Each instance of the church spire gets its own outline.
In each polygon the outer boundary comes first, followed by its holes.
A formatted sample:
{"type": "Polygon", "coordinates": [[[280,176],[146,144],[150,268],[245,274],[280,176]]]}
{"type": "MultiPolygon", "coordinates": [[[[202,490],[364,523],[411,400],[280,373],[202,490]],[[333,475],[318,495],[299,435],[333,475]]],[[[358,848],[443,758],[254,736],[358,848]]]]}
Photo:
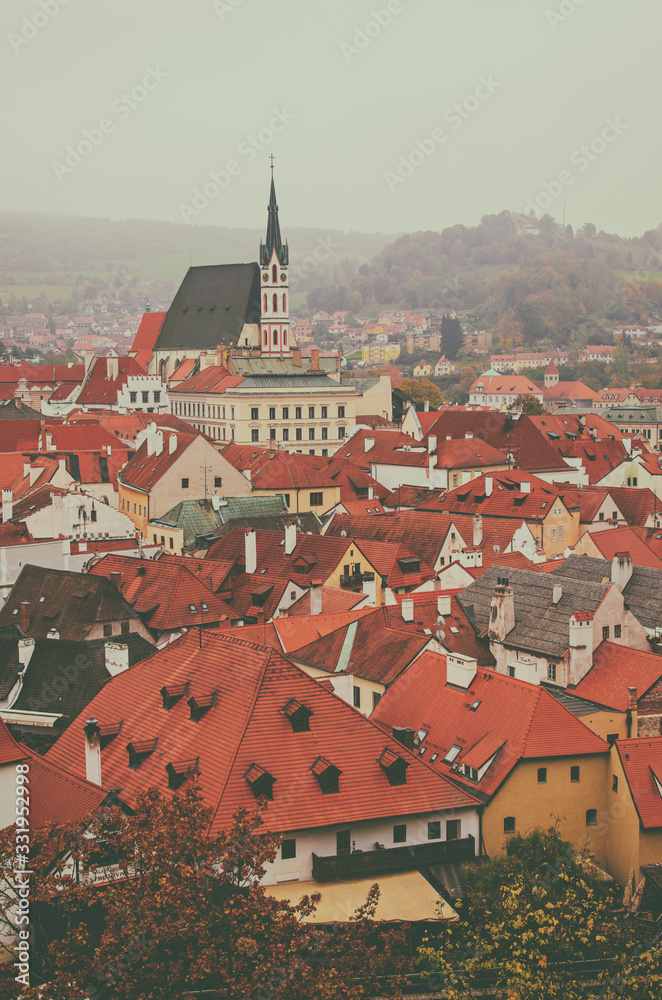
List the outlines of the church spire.
{"type": "Polygon", "coordinates": [[[275,185],[273,173],[274,166],[272,155],[271,160],[271,169],[272,173],[270,195],[268,207],[268,220],[266,238],[266,242],[260,245],[260,258],[261,266],[268,266],[274,251],[280,264],[284,266],[288,266],[288,249],[287,244],[283,245],[280,231],[278,203],[276,198],[275,185]]]}

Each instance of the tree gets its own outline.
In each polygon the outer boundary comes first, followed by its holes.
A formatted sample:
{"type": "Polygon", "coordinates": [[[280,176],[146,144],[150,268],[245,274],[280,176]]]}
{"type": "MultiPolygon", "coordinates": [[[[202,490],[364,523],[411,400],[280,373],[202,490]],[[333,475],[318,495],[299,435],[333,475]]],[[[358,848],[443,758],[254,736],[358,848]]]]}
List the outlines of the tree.
{"type": "MultiPolygon", "coordinates": [[[[32,985],[22,996],[47,1000],[107,1000],[189,1000],[193,991],[223,989],[234,998],[281,1000],[337,1000],[384,992],[376,977],[392,966],[397,970],[403,963],[403,934],[384,929],[373,920],[380,893],[376,885],[351,923],[335,925],[330,935],[305,922],[320,898],[318,893],[292,905],[266,893],[260,881],[267,863],[275,859],[281,837],[260,831],[260,813],[237,812],[231,830],[209,836],[212,811],[204,807],[200,791],[193,782],[188,789],[168,800],[154,789],[139,796],[134,813],[128,819],[119,810],[105,811],[92,826],[93,837],[83,836],[83,825],[49,830],[34,837],[31,857],[32,985]],[[72,859],[84,871],[96,873],[101,881],[78,883],[72,876],[72,859]]],[[[14,827],[0,834],[0,879],[11,875],[14,827]]]]}
{"type": "Polygon", "coordinates": [[[544,407],[542,402],[534,396],[529,394],[524,394],[518,396],[511,405],[510,409],[514,409],[521,410],[523,414],[532,415],[539,415],[544,413],[544,407]]]}
{"type": "Polygon", "coordinates": [[[461,323],[457,318],[453,318],[449,315],[444,315],[442,319],[441,328],[441,332],[442,350],[447,359],[451,361],[455,359],[458,353],[462,348],[463,334],[461,323]]]}
{"type": "Polygon", "coordinates": [[[420,379],[407,378],[402,380],[399,387],[400,391],[416,404],[424,404],[427,400],[432,408],[437,409],[441,406],[443,399],[441,392],[437,386],[429,380],[424,378],[420,379]]]}

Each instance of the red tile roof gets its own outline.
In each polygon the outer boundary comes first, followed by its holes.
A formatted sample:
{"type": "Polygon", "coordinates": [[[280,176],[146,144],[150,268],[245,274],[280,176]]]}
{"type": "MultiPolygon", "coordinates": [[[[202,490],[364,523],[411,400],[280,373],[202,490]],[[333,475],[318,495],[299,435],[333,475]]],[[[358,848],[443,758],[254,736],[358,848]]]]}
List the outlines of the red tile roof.
{"type": "Polygon", "coordinates": [[[616,746],[625,775],[639,818],[644,829],[653,829],[662,827],[662,736],[648,738],[639,738],[617,741],[616,746]]]}
{"type": "Polygon", "coordinates": [[[30,755],[26,748],[17,742],[11,734],[3,720],[0,717],[0,765],[6,765],[28,759],[30,755]]]}
{"type": "Polygon", "coordinates": [[[593,665],[577,686],[571,689],[577,696],[615,710],[625,712],[628,704],[628,687],[637,688],[637,697],[641,698],[662,676],[662,657],[656,654],[638,650],[606,641],[603,641],[593,653],[593,665]]]}
{"type": "Polygon", "coordinates": [[[224,458],[239,471],[251,470],[251,480],[254,489],[273,489],[287,492],[293,489],[321,489],[336,486],[331,476],[330,463],[322,458],[292,454],[277,450],[270,451],[230,443],[222,452],[224,458]]]}
{"type": "Polygon", "coordinates": [[[155,486],[172,465],[176,463],[196,439],[197,435],[177,433],[177,445],[174,451],[170,451],[169,443],[171,435],[165,428],[163,434],[163,448],[160,454],[148,454],[148,440],[144,441],[134,456],[121,471],[120,481],[128,487],[148,492],[155,486]]]}
{"type": "Polygon", "coordinates": [[[145,376],[146,372],[136,359],[131,357],[120,357],[116,359],[100,358],[96,359],[89,373],[87,380],[76,401],[77,407],[91,406],[116,405],[118,394],[125,385],[130,376],[145,376]],[[112,363],[117,364],[118,373],[116,378],[109,377],[112,363]]]}
{"type": "Polygon", "coordinates": [[[471,433],[474,439],[480,439],[506,454],[512,454],[514,463],[521,469],[547,471],[556,469],[567,471],[567,465],[557,451],[541,433],[535,423],[535,418],[524,415],[515,420],[511,414],[485,410],[471,411],[449,408],[441,413],[429,432],[441,441],[449,434],[455,439],[463,439],[466,433],[471,433]]]}
{"type": "MultiPolygon", "coordinates": [[[[232,376],[223,366],[210,366],[187,378],[186,370],[180,371],[179,368],[172,377],[173,381],[179,378],[184,379],[180,383],[171,387],[168,392],[177,393],[221,393],[240,384],[244,380],[244,376],[232,376]]],[[[180,368],[184,369],[185,361],[180,368]]]]}
{"type": "MultiPolygon", "coordinates": [[[[53,761],[47,760],[35,753],[29,751],[30,825],[35,829],[41,829],[52,823],[62,824],[80,822],[88,818],[102,805],[108,794],[106,790],[67,770],[53,761]]],[[[82,741],[82,731],[78,735],[82,741]]]]}
{"type": "Polygon", "coordinates": [[[648,487],[635,488],[614,486],[605,487],[589,486],[583,490],[607,490],[616,503],[618,509],[623,515],[629,525],[643,526],[650,516],[657,512],[662,519],[662,503],[648,487]]]}
{"type": "Polygon", "coordinates": [[[204,632],[200,649],[197,635],[187,635],[108,683],[50,750],[45,760],[69,768],[79,775],[85,774],[84,746],[81,728],[91,714],[103,725],[122,721],[122,733],[102,749],[102,776],[105,787],[119,787],[121,799],[132,807],[139,792],[155,786],[167,796],[177,794],[168,789],[167,764],[197,759],[204,802],[213,809],[211,832],[227,829],[238,808],[253,808],[256,802],[245,776],[254,766],[270,773],[274,779],[273,799],[267,805],[262,819],[267,830],[288,831],[471,806],[475,801],[379,730],[376,726],[274,651],[227,634],[204,632]],[[392,786],[377,762],[385,747],[391,747],[408,762],[406,785],[392,786]],[[324,795],[310,768],[320,756],[330,760],[340,771],[340,794],[324,795]],[[309,733],[295,733],[282,709],[293,697],[311,710],[309,733]],[[127,742],[157,739],[158,750],[133,769],[129,765],[127,742]],[[215,702],[197,723],[191,719],[188,699],[207,699],[214,692],[215,702]],[[188,684],[188,691],[166,712],[163,707],[162,689],[188,684]]]}
{"type": "Polygon", "coordinates": [[[563,501],[564,489],[563,484],[550,484],[520,469],[501,472],[495,472],[475,479],[446,493],[437,500],[419,507],[419,511],[441,511],[451,515],[480,513],[484,518],[516,518],[522,521],[543,520],[557,501],[563,501]],[[492,478],[492,492],[490,496],[486,496],[486,482],[487,478],[492,478]],[[529,483],[529,491],[520,489],[522,483],[529,483]]]}
{"type": "MultiPolygon", "coordinates": [[[[323,586],[321,590],[323,614],[333,614],[351,610],[364,601],[365,595],[358,593],[323,586]]],[[[310,591],[307,591],[300,599],[288,608],[286,617],[291,618],[310,615],[310,591]]]]}
{"type": "MultiPolygon", "coordinates": [[[[291,578],[305,587],[310,579],[327,580],[337,569],[353,544],[351,540],[298,533],[296,537],[296,546],[291,556],[285,556],[283,532],[258,529],[256,533],[257,557],[257,573],[261,575],[291,578]]],[[[209,548],[205,561],[219,560],[244,566],[245,542],[245,529],[238,527],[230,530],[209,548]]]]}
{"type": "Polygon", "coordinates": [[[626,460],[628,455],[621,441],[601,440],[594,442],[589,439],[580,439],[567,446],[564,450],[564,455],[569,458],[579,458],[589,478],[589,482],[592,486],[597,483],[626,460]]]}
{"type": "Polygon", "coordinates": [[[458,591],[447,590],[443,591],[436,590],[395,596],[396,605],[386,605],[386,616],[390,625],[402,629],[408,629],[425,634],[425,628],[435,638],[439,639],[445,649],[452,653],[458,653],[476,659],[479,665],[491,668],[495,662],[488,648],[479,642],[473,628],[456,598],[458,591]],[[450,597],[450,613],[443,616],[443,624],[439,625],[440,614],[438,608],[438,599],[450,597]],[[405,600],[413,602],[414,617],[412,622],[405,622],[402,616],[402,605],[405,600]],[[443,637],[438,634],[440,629],[444,632],[443,637]]]}
{"type": "Polygon", "coordinates": [[[562,381],[551,387],[545,388],[545,401],[552,400],[593,400],[596,395],[595,391],[580,381],[562,381]]]}
{"type": "Polygon", "coordinates": [[[426,730],[426,760],[435,752],[439,755],[434,766],[440,771],[489,796],[493,795],[520,760],[560,757],[608,752],[608,745],[543,688],[480,668],[467,690],[448,685],[446,679],[446,657],[426,651],[384,695],[373,712],[372,718],[387,729],[397,726],[426,730]],[[491,741],[490,752],[501,746],[493,763],[479,783],[464,781],[457,769],[442,761],[453,744],[461,749],[456,761],[457,766],[487,738],[491,741]],[[476,711],[469,710],[478,701],[476,711]]]}
{"type": "Polygon", "coordinates": [[[131,348],[131,352],[148,351],[150,359],[158,339],[164,321],[166,316],[166,312],[150,312],[143,315],[131,348]]]}
{"type": "MultiPolygon", "coordinates": [[[[455,523],[451,516],[440,513],[431,518],[429,514],[423,514],[416,511],[405,511],[400,513],[377,516],[358,516],[335,514],[329,525],[325,537],[340,537],[344,531],[347,538],[353,537],[391,542],[402,542],[430,566],[435,566],[444,543],[455,529],[455,523]]],[[[467,523],[466,530],[459,528],[455,531],[457,537],[451,547],[456,546],[458,552],[465,548],[472,548],[472,524],[467,523]]]]}
{"type": "Polygon", "coordinates": [[[635,565],[654,567],[658,568],[662,566],[662,561],[656,553],[638,535],[631,526],[621,526],[591,533],[590,538],[604,559],[612,560],[617,553],[626,552],[630,554],[635,565]]]}

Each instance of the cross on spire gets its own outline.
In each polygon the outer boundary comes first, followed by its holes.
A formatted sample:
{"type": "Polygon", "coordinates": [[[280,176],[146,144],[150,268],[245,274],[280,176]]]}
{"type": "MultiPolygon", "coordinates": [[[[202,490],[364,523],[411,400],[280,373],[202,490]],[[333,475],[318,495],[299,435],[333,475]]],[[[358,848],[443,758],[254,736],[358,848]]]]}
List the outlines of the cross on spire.
{"type": "Polygon", "coordinates": [[[275,160],[274,154],[270,154],[270,163],[272,171],[273,171],[274,167],[274,158],[275,160]]]}

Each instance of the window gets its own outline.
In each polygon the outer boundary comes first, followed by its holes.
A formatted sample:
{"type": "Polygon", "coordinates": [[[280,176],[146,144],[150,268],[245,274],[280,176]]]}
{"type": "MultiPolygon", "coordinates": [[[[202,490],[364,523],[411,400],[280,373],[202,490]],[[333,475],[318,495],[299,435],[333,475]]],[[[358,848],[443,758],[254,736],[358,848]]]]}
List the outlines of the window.
{"type": "Polygon", "coordinates": [[[563,527],[559,525],[558,530],[558,541],[562,541],[563,537],[563,527]]]}
{"type": "Polygon", "coordinates": [[[604,521],[604,512],[600,512],[599,515],[599,521],[604,521]]]}
{"type": "Polygon", "coordinates": [[[618,792],[619,782],[618,776],[613,774],[612,779],[612,791],[614,792],[618,792]]]}
{"type": "Polygon", "coordinates": [[[289,429],[285,428],[282,431],[282,440],[285,442],[289,441],[289,429]]]}
{"type": "Polygon", "coordinates": [[[309,405],[308,410],[309,419],[314,419],[315,417],[315,408],[314,406],[310,406],[309,405]]]}
{"type": "Polygon", "coordinates": [[[322,440],[328,440],[328,428],[326,427],[322,427],[321,432],[321,436],[322,440]]]}
{"type": "Polygon", "coordinates": [[[170,536],[169,539],[169,548],[172,549],[174,548],[174,541],[172,536],[170,536]]]}
{"type": "Polygon", "coordinates": [[[552,527],[551,532],[551,538],[552,542],[556,542],[556,527],[552,527]]]}
{"type": "Polygon", "coordinates": [[[587,809],[586,812],[586,826],[597,826],[597,809],[587,809]]]}
{"type": "Polygon", "coordinates": [[[299,406],[295,408],[295,419],[299,420],[302,419],[302,407],[299,406]]]}
{"type": "Polygon", "coordinates": [[[97,520],[97,513],[96,509],[92,508],[91,513],[91,522],[96,522],[97,520]]]}
{"type": "Polygon", "coordinates": [[[632,482],[633,487],[637,487],[638,485],[638,479],[637,477],[633,477],[632,482]]]}
{"type": "Polygon", "coordinates": [[[343,405],[339,405],[338,408],[338,418],[345,418],[345,406],[343,405]]]}
{"type": "Polygon", "coordinates": [[[218,488],[222,487],[222,477],[218,476],[217,476],[215,477],[214,478],[214,488],[218,488]]]}
{"type": "Polygon", "coordinates": [[[508,676],[514,679],[516,675],[516,671],[514,666],[508,666],[508,676]]]}
{"type": "Polygon", "coordinates": [[[121,634],[125,635],[130,633],[130,622],[128,621],[124,621],[122,622],[121,623],[121,634]]]}
{"type": "Polygon", "coordinates": [[[308,440],[310,441],[314,441],[315,439],[315,429],[316,428],[312,427],[308,429],[308,440]]]}
{"type": "Polygon", "coordinates": [[[361,692],[359,686],[353,686],[353,704],[355,708],[360,708],[361,704],[361,692]]]}
{"type": "Polygon", "coordinates": [[[149,393],[147,392],[142,392],[142,402],[144,403],[148,403],[149,401],[149,393]]]}
{"type": "Polygon", "coordinates": [[[276,407],[269,407],[269,419],[271,420],[275,420],[276,418],[276,407]]]}
{"type": "Polygon", "coordinates": [[[251,420],[257,420],[259,417],[259,408],[257,407],[252,407],[251,410],[251,420]]]}
{"type": "Polygon", "coordinates": [[[460,839],[460,820],[448,820],[446,823],[446,840],[456,840],[460,839]]]}
{"type": "Polygon", "coordinates": [[[259,430],[257,429],[252,429],[251,432],[251,441],[254,443],[259,442],[259,430]]]}
{"type": "Polygon", "coordinates": [[[112,624],[104,624],[103,627],[103,633],[104,637],[111,637],[113,633],[112,626],[112,624]]]}
{"type": "Polygon", "coordinates": [[[345,437],[345,427],[341,426],[339,427],[338,428],[338,438],[340,439],[344,439],[345,437]]]}
{"type": "Polygon", "coordinates": [[[189,478],[182,478],[181,481],[181,488],[184,489],[188,489],[189,487],[189,478]]]}
{"type": "Polygon", "coordinates": [[[156,403],[160,403],[161,396],[161,392],[154,392],[154,402],[156,403]]]}
{"type": "Polygon", "coordinates": [[[607,741],[609,745],[609,746],[613,746],[615,743],[619,738],[619,734],[617,733],[607,734],[607,741]]]}
{"type": "Polygon", "coordinates": [[[324,448],[322,448],[321,451],[321,456],[324,457],[328,457],[328,449],[324,448]]]}
{"type": "Polygon", "coordinates": [[[580,766],[576,765],[570,767],[570,778],[571,782],[575,783],[580,781],[580,766]]]}
{"type": "Polygon", "coordinates": [[[282,860],[288,860],[296,858],[296,839],[294,838],[283,839],[281,846],[281,856],[282,860]]]}
{"type": "Polygon", "coordinates": [[[321,418],[325,420],[328,416],[328,406],[322,406],[321,409],[321,418]]]}
{"type": "Polygon", "coordinates": [[[289,508],[290,502],[290,494],[288,493],[283,494],[286,506],[289,508]]]}
{"type": "Polygon", "coordinates": [[[130,402],[133,403],[137,402],[137,392],[130,392],[130,402]]]}
{"type": "Polygon", "coordinates": [[[375,709],[380,700],[382,696],[381,693],[373,691],[373,710],[375,709]]]}
{"type": "Polygon", "coordinates": [[[298,441],[302,441],[303,439],[302,432],[302,428],[296,428],[295,431],[295,440],[298,441]]]}
{"type": "Polygon", "coordinates": [[[428,840],[432,840],[441,839],[441,825],[440,821],[432,821],[428,823],[428,840]]]}
{"type": "Polygon", "coordinates": [[[557,678],[557,665],[553,663],[548,663],[548,680],[556,682],[557,678]]]}
{"type": "Polygon", "coordinates": [[[619,623],[614,626],[614,637],[619,639],[622,635],[622,627],[619,623]]]}
{"type": "Polygon", "coordinates": [[[289,407],[283,407],[282,410],[282,419],[284,420],[288,420],[289,418],[289,407]]]}
{"type": "Polygon", "coordinates": [[[547,784],[547,767],[542,767],[538,769],[537,774],[537,778],[538,784],[547,784]]]}
{"type": "Polygon", "coordinates": [[[308,454],[314,456],[316,453],[314,447],[313,449],[309,449],[308,454]]]}
{"type": "Polygon", "coordinates": [[[602,631],[602,636],[603,640],[608,640],[610,636],[610,627],[608,626],[603,626],[602,631]]]}
{"type": "Polygon", "coordinates": [[[269,439],[273,441],[277,440],[276,439],[276,428],[270,428],[269,433],[269,439]]]}
{"type": "Polygon", "coordinates": [[[444,763],[452,764],[460,753],[461,748],[459,745],[453,744],[447,753],[444,758],[444,763]]]}
{"type": "Polygon", "coordinates": [[[321,492],[310,493],[310,506],[323,506],[323,493],[321,492]]]}
{"type": "Polygon", "coordinates": [[[406,824],[395,824],[393,827],[393,843],[405,843],[407,839],[407,829],[406,824]]]}
{"type": "Polygon", "coordinates": [[[348,855],[350,852],[350,830],[344,830],[336,833],[336,851],[337,855],[348,855]]]}
{"type": "Polygon", "coordinates": [[[503,830],[505,834],[511,833],[515,832],[515,817],[510,816],[508,817],[504,817],[503,826],[503,830]]]}

